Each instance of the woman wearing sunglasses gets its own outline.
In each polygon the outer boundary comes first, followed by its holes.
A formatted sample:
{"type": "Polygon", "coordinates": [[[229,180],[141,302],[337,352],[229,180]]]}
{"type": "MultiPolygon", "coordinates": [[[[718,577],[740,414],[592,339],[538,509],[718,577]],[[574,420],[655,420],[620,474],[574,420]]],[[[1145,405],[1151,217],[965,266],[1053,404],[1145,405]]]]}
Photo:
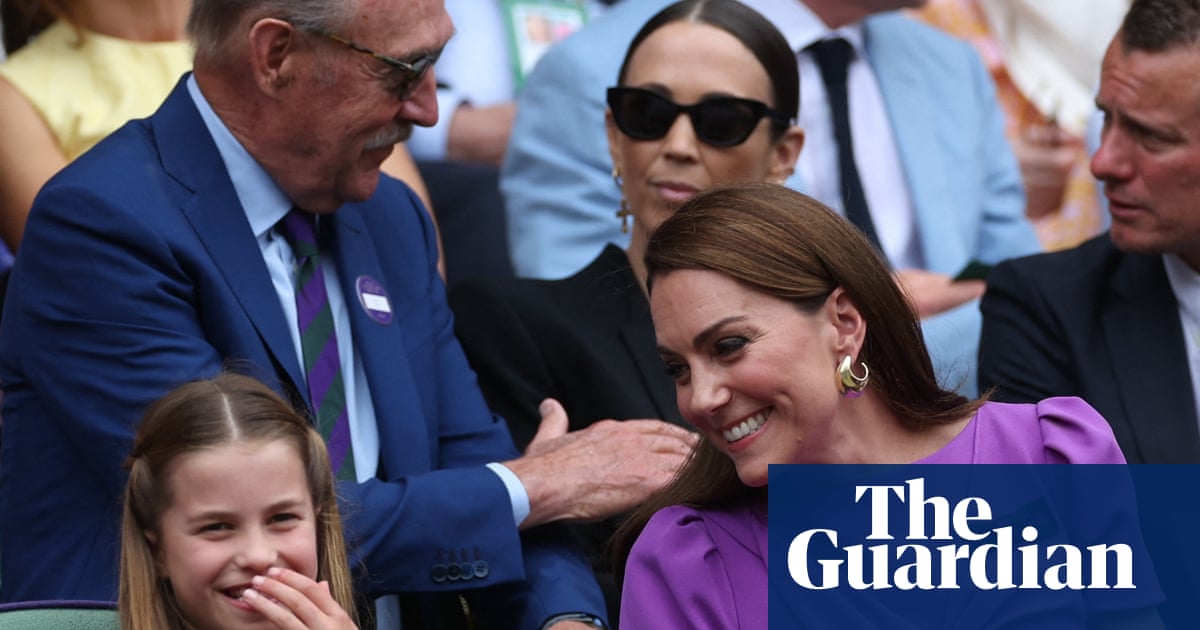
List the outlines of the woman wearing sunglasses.
{"type": "MultiPolygon", "coordinates": [[[[463,281],[450,295],[458,333],[492,410],[508,421],[519,447],[530,443],[542,422],[539,406],[546,397],[561,401],[572,429],[610,430],[614,424],[599,422],[611,418],[657,431],[667,428],[662,421],[682,425],[675,402],[674,389],[657,355],[641,260],[649,235],[689,197],[712,186],[742,182],[783,182],[792,170],[803,143],[803,133],[789,122],[797,116],[799,92],[795,55],[782,36],[764,17],[733,0],[687,0],[669,6],[652,18],[633,39],[614,87],[608,91],[609,110],[606,119],[614,179],[625,198],[613,219],[624,222],[632,232],[628,251],[611,244],[578,274],[561,280],[463,281]]],[[[613,612],[616,598],[603,548],[614,526],[604,522],[574,527],[595,562],[613,612]]],[[[657,454],[659,466],[678,467],[690,445],[678,454],[678,441],[665,437],[656,444],[657,453],[629,452],[629,461],[614,461],[610,479],[597,479],[597,492],[604,492],[604,484],[619,484],[628,467],[657,454]]],[[[542,436],[553,435],[552,421],[562,422],[563,412],[553,404],[542,436]]]]}

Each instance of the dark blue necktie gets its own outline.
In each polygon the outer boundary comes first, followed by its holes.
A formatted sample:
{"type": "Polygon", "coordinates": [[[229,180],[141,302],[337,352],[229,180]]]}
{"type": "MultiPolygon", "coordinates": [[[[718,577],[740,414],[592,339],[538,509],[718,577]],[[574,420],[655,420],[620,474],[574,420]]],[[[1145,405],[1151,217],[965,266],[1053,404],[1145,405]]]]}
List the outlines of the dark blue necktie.
{"type": "Polygon", "coordinates": [[[849,63],[854,54],[853,48],[845,39],[835,38],[819,41],[809,46],[818,64],[832,113],[835,140],[837,145],[842,199],[846,218],[857,227],[882,254],[882,249],[864,194],[856,163],[849,120],[849,111],[847,85],[847,73],[849,63]]]}

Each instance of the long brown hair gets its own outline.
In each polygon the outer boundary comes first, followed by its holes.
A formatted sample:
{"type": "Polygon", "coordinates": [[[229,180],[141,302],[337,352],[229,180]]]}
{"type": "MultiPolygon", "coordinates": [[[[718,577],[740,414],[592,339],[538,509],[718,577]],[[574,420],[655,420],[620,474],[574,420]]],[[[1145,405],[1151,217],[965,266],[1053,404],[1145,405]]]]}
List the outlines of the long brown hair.
{"type": "MultiPolygon", "coordinates": [[[[793,303],[807,312],[815,311],[835,289],[841,287],[860,313],[867,327],[858,359],[870,367],[870,387],[901,421],[913,428],[952,422],[974,413],[981,404],[939,387],[916,314],[876,250],[857,229],[819,202],[798,192],[773,184],[749,183],[711,189],[690,199],[652,234],[645,256],[650,292],[655,278],[676,270],[705,270],[719,272],[755,290],[793,303]]],[[[755,491],[741,483],[731,459],[703,440],[672,483],[633,512],[614,535],[612,550],[614,568],[620,581],[629,549],[649,518],[658,510],[671,505],[714,506],[747,497],[755,491]]]]}
{"type": "Polygon", "coordinates": [[[354,618],[353,589],[337,503],[334,480],[323,440],[294,409],[265,385],[251,377],[228,373],[210,379],[192,382],[173,390],[150,407],[139,426],[133,449],[125,464],[129,472],[122,522],[119,597],[119,614],[123,630],[180,629],[184,627],[169,584],[157,574],[154,554],[145,532],[158,532],[161,515],[170,505],[168,467],[183,455],[237,442],[282,440],[291,444],[302,459],[317,520],[318,581],[328,581],[332,597],[354,618]]]}

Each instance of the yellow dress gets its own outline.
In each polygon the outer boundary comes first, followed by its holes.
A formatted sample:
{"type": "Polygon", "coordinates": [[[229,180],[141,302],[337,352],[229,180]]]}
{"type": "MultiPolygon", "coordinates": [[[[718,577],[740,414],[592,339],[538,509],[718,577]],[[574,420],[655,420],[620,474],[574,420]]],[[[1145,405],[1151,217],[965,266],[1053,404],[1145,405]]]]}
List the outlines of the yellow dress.
{"type": "Polygon", "coordinates": [[[135,42],[88,32],[77,33],[69,24],[60,21],[52,25],[0,64],[0,75],[10,82],[32,103],[51,129],[67,159],[73,160],[128,120],[147,116],[154,112],[185,72],[191,69],[193,48],[189,42],[135,42]]]}

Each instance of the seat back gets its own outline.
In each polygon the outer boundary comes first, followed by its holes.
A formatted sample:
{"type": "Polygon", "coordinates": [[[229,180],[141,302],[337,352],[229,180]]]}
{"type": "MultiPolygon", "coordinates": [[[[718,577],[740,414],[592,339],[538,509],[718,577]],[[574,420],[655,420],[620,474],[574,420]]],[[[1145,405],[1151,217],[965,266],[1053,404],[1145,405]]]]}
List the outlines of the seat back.
{"type": "Polygon", "coordinates": [[[54,600],[50,601],[22,602],[0,604],[0,630],[120,630],[115,604],[111,602],[54,600]]]}

